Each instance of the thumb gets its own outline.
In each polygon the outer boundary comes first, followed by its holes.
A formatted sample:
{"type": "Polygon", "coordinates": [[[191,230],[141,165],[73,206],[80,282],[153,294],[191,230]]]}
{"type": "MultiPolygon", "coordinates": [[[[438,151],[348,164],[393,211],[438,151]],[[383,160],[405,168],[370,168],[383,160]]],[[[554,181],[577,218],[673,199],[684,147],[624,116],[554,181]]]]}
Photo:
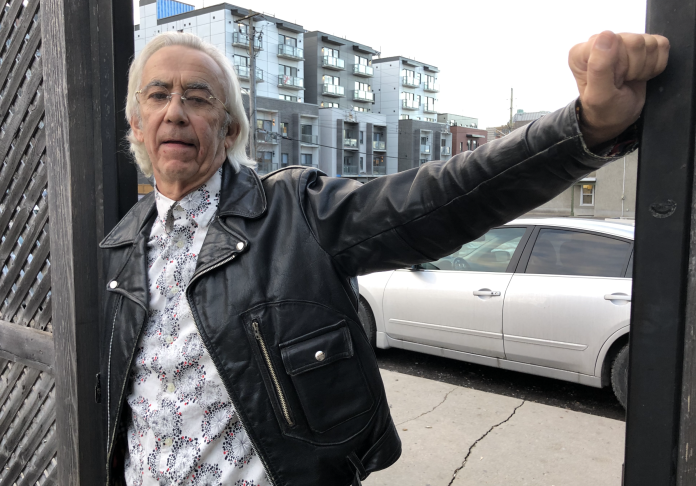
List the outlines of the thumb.
{"type": "Polygon", "coordinates": [[[599,101],[605,99],[613,94],[617,88],[617,80],[623,78],[620,53],[621,43],[619,36],[609,31],[605,31],[597,35],[591,48],[587,66],[587,85],[585,95],[589,98],[599,101]]]}

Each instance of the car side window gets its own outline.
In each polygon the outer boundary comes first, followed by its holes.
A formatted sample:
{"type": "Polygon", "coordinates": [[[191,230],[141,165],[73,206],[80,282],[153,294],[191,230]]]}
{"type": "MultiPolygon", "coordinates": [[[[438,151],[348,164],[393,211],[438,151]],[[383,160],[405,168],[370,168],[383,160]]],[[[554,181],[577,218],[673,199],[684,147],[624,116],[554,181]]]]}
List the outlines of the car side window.
{"type": "Polygon", "coordinates": [[[624,272],[631,247],[630,243],[623,240],[570,230],[541,229],[532,250],[526,270],[527,274],[543,274],[608,277],[622,277],[624,272]]]}
{"type": "Polygon", "coordinates": [[[436,270],[471,271],[484,272],[505,272],[510,261],[526,230],[524,227],[505,227],[491,230],[481,237],[462,246],[457,252],[433,262],[421,266],[425,269],[436,270]]]}

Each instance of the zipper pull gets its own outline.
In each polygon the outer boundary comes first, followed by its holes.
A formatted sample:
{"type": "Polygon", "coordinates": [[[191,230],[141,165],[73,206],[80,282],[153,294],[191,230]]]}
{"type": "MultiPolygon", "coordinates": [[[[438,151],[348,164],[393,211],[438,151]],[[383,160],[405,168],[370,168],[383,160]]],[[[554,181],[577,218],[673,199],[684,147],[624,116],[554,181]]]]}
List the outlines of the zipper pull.
{"type": "Polygon", "coordinates": [[[259,326],[257,321],[253,321],[252,324],[253,329],[255,337],[258,340],[262,340],[262,337],[259,330],[259,326]]]}
{"type": "Polygon", "coordinates": [[[102,403],[101,402],[101,386],[100,373],[96,373],[95,397],[95,402],[98,404],[102,403]]]}

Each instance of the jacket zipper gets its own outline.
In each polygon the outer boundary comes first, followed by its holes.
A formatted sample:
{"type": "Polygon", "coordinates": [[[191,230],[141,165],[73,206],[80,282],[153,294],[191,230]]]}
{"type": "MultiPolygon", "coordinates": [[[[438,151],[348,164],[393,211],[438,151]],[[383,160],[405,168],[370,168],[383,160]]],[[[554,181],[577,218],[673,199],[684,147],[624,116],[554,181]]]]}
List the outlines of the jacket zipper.
{"type": "Polygon", "coordinates": [[[294,426],[294,423],[289,412],[289,408],[282,390],[269,354],[263,337],[260,332],[258,321],[253,321],[252,325],[255,337],[258,342],[268,370],[270,374],[275,387],[276,393],[280,403],[284,417],[289,426],[294,426]]]}
{"type": "MultiPolygon", "coordinates": [[[[235,258],[235,253],[229,257],[210,267],[205,269],[199,273],[195,274],[189,282],[186,292],[187,301],[191,310],[191,314],[195,324],[202,339],[204,339],[204,344],[207,348],[209,347],[200,328],[199,322],[196,318],[196,313],[193,312],[194,307],[190,299],[189,291],[194,281],[204,274],[227,263],[235,258]]],[[[270,480],[273,485],[278,484],[273,475],[263,454],[261,454],[258,445],[254,440],[251,435],[247,435],[259,457],[270,480]]],[[[211,354],[211,359],[221,380],[229,398],[234,406],[235,410],[240,410],[232,395],[216,361],[211,354]]]]}

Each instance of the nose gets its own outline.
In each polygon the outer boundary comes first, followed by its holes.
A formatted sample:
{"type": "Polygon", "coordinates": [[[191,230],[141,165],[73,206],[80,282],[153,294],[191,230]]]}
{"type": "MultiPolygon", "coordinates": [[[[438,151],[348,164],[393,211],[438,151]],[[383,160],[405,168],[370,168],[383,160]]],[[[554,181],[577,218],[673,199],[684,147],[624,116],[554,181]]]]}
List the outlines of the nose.
{"type": "Polygon", "coordinates": [[[184,124],[188,122],[188,119],[185,107],[180,94],[176,93],[172,93],[171,99],[168,103],[165,108],[166,112],[165,117],[166,121],[170,123],[180,124],[184,124]]]}

